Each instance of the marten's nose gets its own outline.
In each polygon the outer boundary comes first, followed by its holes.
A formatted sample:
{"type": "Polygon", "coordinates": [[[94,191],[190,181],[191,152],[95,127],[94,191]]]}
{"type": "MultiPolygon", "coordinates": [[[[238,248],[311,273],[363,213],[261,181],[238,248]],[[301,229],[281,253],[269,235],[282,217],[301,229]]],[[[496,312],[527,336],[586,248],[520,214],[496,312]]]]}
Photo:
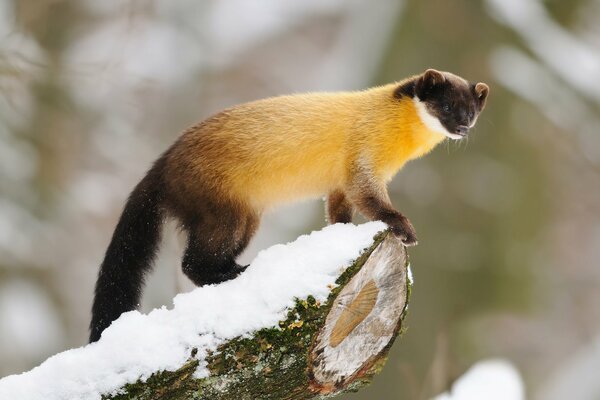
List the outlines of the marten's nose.
{"type": "Polygon", "coordinates": [[[457,126],[455,133],[460,135],[463,136],[467,135],[468,131],[469,131],[469,127],[465,125],[461,125],[457,126]]]}

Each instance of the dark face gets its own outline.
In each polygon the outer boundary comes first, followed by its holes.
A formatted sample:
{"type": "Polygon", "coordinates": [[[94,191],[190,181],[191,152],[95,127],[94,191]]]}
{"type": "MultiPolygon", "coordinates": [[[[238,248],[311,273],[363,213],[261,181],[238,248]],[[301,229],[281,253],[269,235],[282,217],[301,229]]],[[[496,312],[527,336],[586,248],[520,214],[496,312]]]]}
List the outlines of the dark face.
{"type": "Polygon", "coordinates": [[[479,114],[483,110],[489,91],[488,85],[482,83],[472,84],[453,74],[430,69],[417,78],[415,85],[415,95],[420,101],[429,115],[423,119],[434,118],[427,124],[437,126],[435,119],[437,119],[445,131],[445,135],[453,139],[459,139],[466,136],[470,128],[474,125],[479,114]]]}

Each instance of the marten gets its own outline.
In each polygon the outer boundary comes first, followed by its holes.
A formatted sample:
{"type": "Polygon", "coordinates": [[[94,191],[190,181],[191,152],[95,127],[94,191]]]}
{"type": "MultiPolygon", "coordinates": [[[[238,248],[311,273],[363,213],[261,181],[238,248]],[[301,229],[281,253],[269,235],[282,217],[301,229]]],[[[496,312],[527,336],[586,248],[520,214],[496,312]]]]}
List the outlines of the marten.
{"type": "Polygon", "coordinates": [[[235,278],[246,268],[236,263],[236,257],[244,250],[257,229],[262,213],[276,206],[301,199],[327,196],[328,223],[350,223],[355,209],[368,219],[383,221],[406,246],[416,245],[417,241],[415,230],[407,218],[393,207],[385,185],[406,162],[426,154],[445,138],[460,139],[466,137],[485,105],[490,88],[484,83],[473,84],[451,73],[428,69],[423,73],[395,83],[356,92],[314,93],[274,97],[238,105],[220,112],[184,131],[171,147],[162,154],[130,194],[100,267],[92,310],[90,342],[98,341],[103,330],[123,313],[137,308],[145,275],[151,268],[161,234],[161,225],[165,217],[174,217],[187,233],[187,245],[182,261],[183,272],[198,286],[214,284],[235,278]]]}

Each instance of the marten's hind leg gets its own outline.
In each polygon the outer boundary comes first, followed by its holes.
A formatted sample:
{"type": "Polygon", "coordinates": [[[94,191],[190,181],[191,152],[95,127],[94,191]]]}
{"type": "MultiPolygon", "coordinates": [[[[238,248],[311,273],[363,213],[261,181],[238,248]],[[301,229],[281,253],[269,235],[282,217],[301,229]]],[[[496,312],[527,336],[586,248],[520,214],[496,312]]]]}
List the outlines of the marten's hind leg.
{"type": "Polygon", "coordinates": [[[236,263],[237,256],[245,249],[258,226],[259,218],[255,213],[247,211],[241,207],[233,207],[220,204],[213,207],[203,207],[203,214],[196,218],[192,225],[186,224],[188,232],[188,242],[182,262],[182,268],[187,277],[198,286],[226,281],[236,277],[246,269],[236,263]]]}
{"type": "Polygon", "coordinates": [[[348,223],[352,222],[352,217],[354,212],[353,207],[346,197],[343,191],[339,190],[333,190],[329,195],[327,199],[327,204],[326,208],[328,219],[329,224],[341,223],[348,223]]]}

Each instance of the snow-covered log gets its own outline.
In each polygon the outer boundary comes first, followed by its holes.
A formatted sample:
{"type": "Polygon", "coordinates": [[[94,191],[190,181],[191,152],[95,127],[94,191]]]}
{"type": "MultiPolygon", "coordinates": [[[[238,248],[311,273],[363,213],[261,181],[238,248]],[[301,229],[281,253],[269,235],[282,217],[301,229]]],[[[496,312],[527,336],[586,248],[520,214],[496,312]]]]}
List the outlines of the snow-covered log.
{"type": "Polygon", "coordinates": [[[388,232],[384,223],[374,222],[362,225],[338,224],[299,238],[288,245],[276,245],[260,253],[244,274],[232,281],[213,286],[207,286],[175,297],[173,309],[162,308],[145,315],[135,312],[126,313],[107,329],[99,342],[58,354],[31,371],[0,380],[0,398],[29,399],[279,399],[320,399],[355,390],[366,384],[383,366],[388,350],[399,333],[406,311],[410,287],[406,252],[401,242],[388,232]]]}

